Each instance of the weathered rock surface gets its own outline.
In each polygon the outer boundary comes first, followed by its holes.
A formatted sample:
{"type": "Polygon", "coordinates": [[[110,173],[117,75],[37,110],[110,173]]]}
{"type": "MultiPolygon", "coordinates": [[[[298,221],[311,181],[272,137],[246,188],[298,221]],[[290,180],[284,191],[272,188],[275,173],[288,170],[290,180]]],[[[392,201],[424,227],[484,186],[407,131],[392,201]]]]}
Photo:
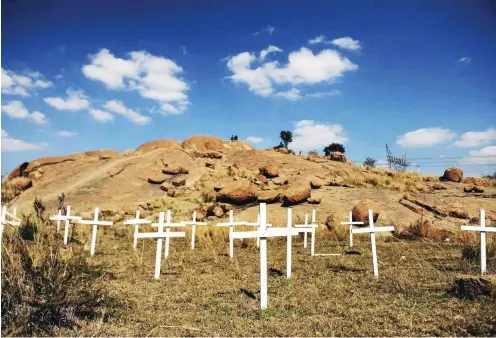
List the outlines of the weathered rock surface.
{"type": "Polygon", "coordinates": [[[463,177],[463,171],[459,168],[455,167],[451,167],[451,168],[446,169],[443,176],[439,178],[441,179],[439,180],[449,181],[458,183],[461,182],[461,181],[463,177]]]}
{"type": "Polygon", "coordinates": [[[284,191],[283,196],[283,202],[285,206],[294,205],[302,203],[306,201],[311,195],[311,190],[309,186],[302,183],[297,183],[284,191]]]}
{"type": "Polygon", "coordinates": [[[227,203],[239,205],[250,203],[255,201],[257,198],[256,192],[253,186],[249,182],[241,181],[228,184],[222,189],[218,192],[216,197],[217,201],[225,202],[227,203]]]}
{"type": "Polygon", "coordinates": [[[259,169],[261,175],[263,175],[267,178],[274,178],[279,176],[279,168],[275,166],[264,166],[259,169]]]}
{"type": "Polygon", "coordinates": [[[163,174],[151,174],[148,178],[148,182],[152,184],[162,184],[164,181],[165,183],[166,178],[163,174]]]}
{"type": "MultiPolygon", "coordinates": [[[[352,212],[352,216],[354,221],[360,221],[364,223],[363,225],[364,227],[369,225],[368,209],[372,209],[373,220],[375,224],[379,216],[380,212],[378,203],[371,200],[364,200],[358,204],[353,207],[352,212]]],[[[357,225],[360,226],[362,225],[357,225]]]]}
{"type": "Polygon", "coordinates": [[[340,152],[333,152],[332,154],[331,152],[330,159],[333,161],[337,161],[345,163],[347,162],[347,160],[344,154],[340,152]]]}

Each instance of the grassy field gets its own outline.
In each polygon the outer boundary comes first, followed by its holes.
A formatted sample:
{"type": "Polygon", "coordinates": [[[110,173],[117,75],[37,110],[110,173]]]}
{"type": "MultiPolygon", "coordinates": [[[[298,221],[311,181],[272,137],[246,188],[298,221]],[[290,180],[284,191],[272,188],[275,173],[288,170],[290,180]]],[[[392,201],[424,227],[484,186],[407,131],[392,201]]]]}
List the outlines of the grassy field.
{"type": "MultiPolygon", "coordinates": [[[[457,299],[446,293],[455,277],[462,274],[478,274],[479,266],[461,259],[461,245],[445,242],[436,243],[428,240],[407,241],[382,236],[378,241],[379,268],[380,276],[377,280],[372,276],[370,247],[367,235],[356,237],[356,249],[361,255],[348,255],[344,233],[318,229],[316,253],[341,253],[341,256],[310,256],[310,249],[303,249],[302,237],[293,240],[293,271],[291,279],[286,280],[286,239],[268,239],[269,310],[259,311],[259,256],[254,240],[235,242],[234,259],[228,257],[228,229],[198,229],[197,249],[190,250],[189,238],[172,240],[170,258],[162,261],[161,280],[153,280],[156,244],[155,240],[140,240],[137,251],[132,248],[131,228],[123,226],[99,231],[96,256],[89,258],[88,245],[90,237],[89,227],[78,227],[67,249],[62,247],[62,237],[53,235],[55,225],[38,225],[34,240],[20,241],[17,233],[5,233],[2,250],[2,314],[10,308],[3,302],[7,291],[13,299],[20,294],[15,316],[2,317],[3,335],[147,336],[351,336],[496,335],[496,299],[492,298],[470,301],[457,299]],[[23,288],[27,288],[27,279],[36,277],[21,275],[17,257],[28,256],[37,272],[33,276],[44,276],[49,290],[36,286],[30,291],[16,290],[15,279],[23,288]],[[42,309],[33,305],[33,299],[38,299],[42,309]],[[14,286],[5,290],[5,284],[9,282],[14,286]],[[58,309],[65,302],[70,305],[58,309]]],[[[491,273],[496,273],[496,259],[491,258],[487,265],[491,273]]],[[[475,235],[469,238],[476,243],[475,235]]]]}

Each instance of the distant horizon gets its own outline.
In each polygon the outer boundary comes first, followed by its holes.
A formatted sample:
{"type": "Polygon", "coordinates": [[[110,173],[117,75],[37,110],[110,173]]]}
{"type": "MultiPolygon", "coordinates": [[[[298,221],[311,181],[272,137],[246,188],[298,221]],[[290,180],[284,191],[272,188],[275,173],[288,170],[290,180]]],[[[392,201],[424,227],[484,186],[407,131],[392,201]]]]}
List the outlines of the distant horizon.
{"type": "Polygon", "coordinates": [[[281,129],[293,132],[292,149],[297,153],[315,150],[320,153],[325,146],[334,142],[344,144],[349,160],[359,163],[371,156],[384,166],[386,143],[397,157],[405,154],[412,163],[412,171],[440,175],[448,167],[461,167],[468,177],[486,175],[496,172],[496,105],[494,83],[496,77],[495,4],[489,0],[472,1],[400,2],[392,0],[377,1],[289,2],[238,2],[220,1],[208,4],[198,1],[173,2],[152,0],[142,7],[131,1],[99,1],[69,2],[62,0],[4,2],[2,8],[2,74],[1,117],[2,173],[9,172],[22,162],[44,157],[98,149],[127,150],[156,139],[183,140],[192,135],[210,135],[226,139],[235,134],[258,149],[266,149],[278,144],[281,129]]]}

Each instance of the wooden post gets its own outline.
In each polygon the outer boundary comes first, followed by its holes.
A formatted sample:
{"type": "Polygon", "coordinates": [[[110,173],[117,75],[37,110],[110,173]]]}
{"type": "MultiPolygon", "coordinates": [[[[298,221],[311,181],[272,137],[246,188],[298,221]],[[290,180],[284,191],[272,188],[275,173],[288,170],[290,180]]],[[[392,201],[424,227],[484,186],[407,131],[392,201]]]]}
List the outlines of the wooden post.
{"type": "Polygon", "coordinates": [[[311,219],[312,225],[312,230],[311,237],[312,235],[311,242],[311,256],[315,256],[315,243],[316,237],[315,239],[316,231],[316,227],[315,229],[316,221],[316,212],[314,208],[312,211],[312,221],[311,219]]]}
{"type": "MultiPolygon", "coordinates": [[[[304,232],[304,248],[307,248],[307,232],[304,232]]],[[[305,214],[305,223],[304,223],[306,227],[308,224],[308,214],[305,214]]]]}
{"type": "MultiPolygon", "coordinates": [[[[287,243],[287,276],[288,280],[291,276],[292,264],[292,235],[291,235],[288,230],[287,243]]],[[[288,207],[287,212],[287,227],[289,231],[292,227],[292,209],[288,207]]]]}
{"type": "Polygon", "coordinates": [[[99,226],[97,225],[99,214],[99,208],[95,208],[94,215],[94,222],[92,232],[91,246],[90,253],[91,256],[94,256],[95,249],[96,243],[97,227],[99,226]]]}
{"type": "MultiPolygon", "coordinates": [[[[171,211],[169,210],[167,210],[166,230],[166,233],[169,233],[170,231],[171,215],[171,211]]],[[[167,259],[169,255],[169,250],[170,240],[170,236],[166,237],[165,252],[165,258],[167,259]]]]}
{"type": "MultiPolygon", "coordinates": [[[[157,241],[156,263],[155,266],[155,279],[159,279],[160,277],[161,260],[162,248],[162,238],[158,238],[157,241]]],[[[160,212],[159,216],[158,233],[161,234],[163,233],[164,219],[164,212],[160,212]]]]}
{"type": "Polygon", "coordinates": [[[481,249],[480,247],[481,257],[481,274],[483,274],[487,272],[486,267],[486,232],[484,231],[486,226],[485,221],[485,213],[484,209],[480,209],[480,222],[482,230],[480,233],[480,241],[481,249]]]}
{"type": "Polygon", "coordinates": [[[67,217],[70,217],[71,206],[69,205],[68,204],[66,211],[67,209],[66,216],[64,232],[64,245],[68,246],[67,245],[68,243],[69,227],[70,219],[67,217]]]}
{"type": "Polygon", "coordinates": [[[260,221],[259,225],[260,239],[260,291],[261,309],[266,309],[268,305],[267,294],[267,238],[265,234],[266,230],[266,204],[261,202],[260,207],[260,221]]]}
{"type": "Polygon", "coordinates": [[[196,219],[197,215],[195,210],[193,213],[193,222],[191,236],[192,236],[191,241],[191,248],[193,251],[195,247],[195,243],[196,227],[196,219]]]}
{"type": "Polygon", "coordinates": [[[234,223],[233,216],[233,210],[230,210],[229,215],[229,221],[231,224],[229,227],[229,254],[230,258],[233,258],[233,254],[234,248],[233,246],[234,240],[232,236],[233,232],[233,221],[234,223]]]}
{"type": "MultiPolygon", "coordinates": [[[[136,250],[137,246],[137,239],[136,235],[139,231],[139,224],[135,224],[134,227],[133,249],[134,247],[136,250]]],[[[136,219],[139,219],[140,217],[140,212],[139,208],[136,212],[136,219]]]]}

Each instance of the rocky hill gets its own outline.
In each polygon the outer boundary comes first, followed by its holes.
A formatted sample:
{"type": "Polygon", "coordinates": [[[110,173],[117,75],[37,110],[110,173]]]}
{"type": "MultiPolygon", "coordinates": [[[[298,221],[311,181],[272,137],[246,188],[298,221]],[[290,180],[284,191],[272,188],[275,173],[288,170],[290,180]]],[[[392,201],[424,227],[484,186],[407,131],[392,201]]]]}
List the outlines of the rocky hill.
{"type": "MultiPolygon", "coordinates": [[[[58,208],[57,196],[64,192],[66,204],[70,204],[76,213],[88,217],[94,207],[99,207],[106,216],[118,222],[140,209],[143,215],[153,219],[159,211],[171,208],[174,217],[185,217],[197,209],[199,218],[212,221],[223,217],[227,209],[236,208],[236,218],[256,220],[257,200],[269,203],[269,217],[275,222],[284,222],[285,209],[280,206],[293,206],[299,215],[316,208],[319,222],[333,229],[360,202],[372,203],[374,209],[380,212],[379,223],[396,225],[404,228],[420,219],[427,219],[433,227],[449,230],[479,216],[479,208],[485,208],[490,222],[496,222],[495,189],[494,182],[464,177],[460,169],[448,169],[443,177],[425,177],[415,173],[401,173],[355,165],[347,162],[343,154],[335,154],[331,157],[294,155],[283,149],[257,150],[243,141],[225,141],[213,136],[193,136],[181,143],[173,140],[156,140],[141,145],[135,150],[122,153],[111,150],[100,150],[55,157],[47,157],[20,164],[9,176],[2,190],[3,201],[8,200],[22,212],[32,212],[32,205],[36,197],[40,198],[51,213],[58,208]]],[[[358,207],[354,211],[354,217],[364,218],[358,207]]]]}

